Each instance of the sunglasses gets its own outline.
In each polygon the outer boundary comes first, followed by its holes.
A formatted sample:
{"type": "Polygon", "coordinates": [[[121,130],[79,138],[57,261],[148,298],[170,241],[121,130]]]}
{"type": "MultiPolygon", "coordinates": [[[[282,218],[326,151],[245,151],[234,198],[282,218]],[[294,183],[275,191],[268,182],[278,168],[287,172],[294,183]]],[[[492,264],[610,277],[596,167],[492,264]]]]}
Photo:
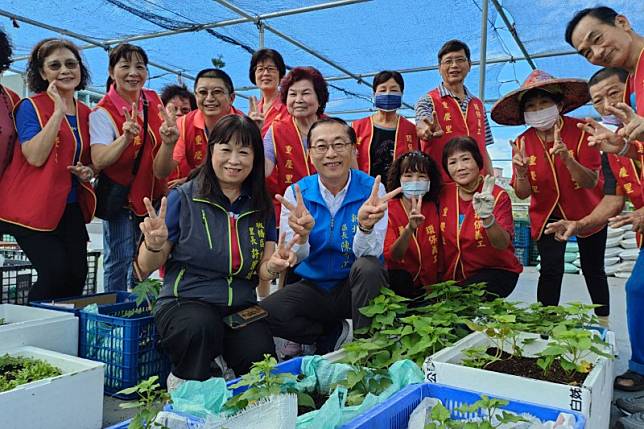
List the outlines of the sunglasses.
{"type": "Polygon", "coordinates": [[[60,70],[63,65],[69,70],[73,70],[77,69],[79,65],[79,61],[72,59],[67,59],[69,60],[65,60],[62,64],[60,61],[53,61],[46,64],[47,68],[48,68],[53,71],[57,71],[60,70]]]}

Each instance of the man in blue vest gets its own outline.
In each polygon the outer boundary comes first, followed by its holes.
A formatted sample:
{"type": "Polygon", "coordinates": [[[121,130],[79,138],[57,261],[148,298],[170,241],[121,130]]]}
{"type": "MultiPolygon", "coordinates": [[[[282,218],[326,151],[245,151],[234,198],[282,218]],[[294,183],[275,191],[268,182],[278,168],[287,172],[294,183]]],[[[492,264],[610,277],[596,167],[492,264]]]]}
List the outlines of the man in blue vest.
{"type": "Polygon", "coordinates": [[[269,313],[268,321],[274,336],[303,344],[316,344],[316,354],[323,354],[335,350],[347,336],[348,328],[345,319],[352,318],[354,330],[370,325],[370,319],[360,313],[359,309],[370,302],[389,281],[382,263],[383,246],[387,227],[387,200],[401,192],[400,188],[386,194],[379,176],[374,178],[358,170],[350,168],[355,155],[356,132],[342,120],[337,118],[326,118],[315,123],[308,132],[309,156],[318,173],[304,178],[287,189],[283,197],[277,196],[281,203],[280,230],[290,242],[296,235],[300,237],[293,249],[299,260],[294,272],[302,279],[268,296],[261,304],[269,313]]]}

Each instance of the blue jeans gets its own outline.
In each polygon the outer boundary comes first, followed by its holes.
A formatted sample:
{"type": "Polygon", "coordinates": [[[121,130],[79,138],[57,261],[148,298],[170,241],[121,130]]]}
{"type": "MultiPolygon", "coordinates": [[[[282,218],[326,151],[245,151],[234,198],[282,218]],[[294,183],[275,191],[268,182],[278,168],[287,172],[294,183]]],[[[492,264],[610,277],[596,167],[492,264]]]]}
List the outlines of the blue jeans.
{"type": "Polygon", "coordinates": [[[136,216],[128,209],[122,208],[114,219],[109,221],[103,220],[104,271],[104,288],[106,292],[123,291],[130,289],[135,285],[136,281],[133,273],[132,264],[138,242],[141,234],[139,227],[140,218],[136,216]]]}
{"type": "Polygon", "coordinates": [[[629,369],[638,373],[644,375],[644,314],[642,310],[644,307],[644,249],[641,249],[637,260],[630,277],[626,283],[626,294],[627,322],[632,354],[629,363],[629,369]]]}

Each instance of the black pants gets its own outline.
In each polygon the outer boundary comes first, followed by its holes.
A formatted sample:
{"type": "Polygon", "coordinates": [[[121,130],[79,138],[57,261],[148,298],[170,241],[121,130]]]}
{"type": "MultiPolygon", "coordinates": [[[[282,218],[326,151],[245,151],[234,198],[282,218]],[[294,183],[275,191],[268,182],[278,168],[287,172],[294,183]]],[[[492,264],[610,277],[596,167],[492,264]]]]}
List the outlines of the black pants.
{"type": "Polygon", "coordinates": [[[159,346],[169,357],[172,363],[172,373],[181,379],[202,381],[210,378],[210,365],[217,356],[222,355],[230,368],[239,376],[247,373],[253,362],[261,361],[266,353],[275,356],[274,342],[267,324],[265,320],[259,320],[239,329],[232,329],[223,323],[223,317],[242,309],[219,306],[196,300],[177,299],[163,304],[155,315],[155,319],[160,339],[159,346]]]}
{"type": "Polygon", "coordinates": [[[414,298],[418,297],[426,292],[423,288],[414,284],[412,276],[408,271],[399,269],[389,269],[388,272],[390,289],[391,289],[398,295],[409,298],[414,298]]]}
{"type": "Polygon", "coordinates": [[[2,229],[15,237],[18,244],[24,252],[38,273],[38,279],[32,287],[29,293],[29,301],[54,299],[80,295],[83,290],[87,274],[87,243],[89,238],[80,207],[78,203],[71,203],[66,206],[62,218],[54,231],[38,231],[7,223],[2,222],[2,229]]]}
{"type": "Polygon", "coordinates": [[[319,288],[312,282],[304,280],[291,284],[267,297],[259,304],[270,313],[267,319],[273,335],[302,344],[312,344],[334,324],[343,319],[351,317],[353,321],[353,328],[358,329],[370,325],[370,319],[360,313],[358,309],[367,305],[374,297],[378,295],[381,288],[388,286],[387,274],[380,261],[376,257],[369,256],[359,258],[354,262],[347,280],[340,285],[328,292],[319,288]]]}
{"type": "MultiPolygon", "coordinates": [[[[609,316],[609,292],[607,279],[604,268],[604,257],[607,234],[607,227],[587,238],[578,238],[577,242],[579,246],[582,272],[593,303],[602,305],[594,310],[597,316],[609,316]]],[[[561,287],[564,271],[564,258],[566,242],[557,241],[552,234],[543,234],[537,242],[538,249],[541,259],[541,266],[537,294],[538,301],[545,305],[559,305],[561,287]]]]}
{"type": "Polygon", "coordinates": [[[499,269],[481,269],[470,276],[466,279],[460,282],[462,284],[486,283],[486,299],[504,298],[511,294],[518,282],[519,274],[511,271],[499,269]]]}

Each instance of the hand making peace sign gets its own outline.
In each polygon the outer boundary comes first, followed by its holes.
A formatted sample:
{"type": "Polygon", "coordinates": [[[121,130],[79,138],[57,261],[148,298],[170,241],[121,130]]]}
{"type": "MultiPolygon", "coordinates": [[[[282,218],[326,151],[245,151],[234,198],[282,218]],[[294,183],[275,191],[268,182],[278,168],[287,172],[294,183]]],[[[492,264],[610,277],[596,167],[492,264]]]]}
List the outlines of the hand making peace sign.
{"type": "Polygon", "coordinates": [[[249,111],[248,116],[255,121],[261,131],[265,118],[265,117],[262,111],[259,106],[256,96],[249,96],[249,111]]]}
{"type": "Polygon", "coordinates": [[[639,115],[626,103],[621,102],[614,106],[608,106],[607,109],[608,110],[620,119],[624,126],[618,130],[618,134],[628,141],[635,140],[644,141],[644,117],[639,115]]]}
{"type": "Polygon", "coordinates": [[[528,170],[528,159],[525,152],[525,144],[522,144],[520,148],[519,148],[516,142],[517,141],[509,140],[509,142],[512,148],[513,157],[512,158],[512,164],[518,176],[526,177],[528,170]]]}
{"type": "Polygon", "coordinates": [[[554,157],[554,156],[558,155],[563,159],[561,160],[566,160],[571,157],[567,147],[564,143],[560,135],[560,128],[555,124],[554,131],[554,140],[553,147],[549,151],[550,155],[554,157]]]}
{"type": "Polygon", "coordinates": [[[585,118],[585,123],[577,123],[577,127],[589,134],[588,142],[588,146],[595,147],[600,150],[607,153],[617,153],[622,149],[625,142],[622,137],[591,118],[585,118]]]}
{"type": "Polygon", "coordinates": [[[296,234],[289,243],[285,244],[285,234],[283,231],[280,235],[278,245],[273,253],[267,263],[268,270],[273,273],[280,273],[295,265],[297,262],[297,257],[292,250],[293,247],[301,238],[296,234]]]}
{"type": "Polygon", "coordinates": [[[420,139],[427,140],[433,137],[435,138],[443,135],[444,133],[439,123],[436,111],[434,110],[431,118],[427,117],[423,117],[417,126],[417,135],[420,139]]]}
{"type": "Polygon", "coordinates": [[[163,105],[158,105],[158,109],[163,120],[163,122],[159,129],[163,144],[174,145],[179,137],[179,131],[177,125],[176,118],[177,111],[176,107],[173,103],[169,103],[164,109],[163,105]]]}
{"type": "Polygon", "coordinates": [[[305,206],[299,185],[295,184],[294,186],[294,190],[296,201],[296,205],[293,204],[280,195],[276,195],[276,197],[285,208],[289,210],[288,223],[289,226],[295,234],[299,235],[300,243],[304,243],[308,237],[315,224],[315,220],[305,206]]]}
{"type": "Polygon", "coordinates": [[[422,209],[423,197],[411,197],[411,209],[408,214],[408,227],[414,232],[418,227],[424,223],[425,217],[422,213],[422,209]]]}
{"type": "Polygon", "coordinates": [[[481,192],[474,193],[472,201],[472,205],[476,214],[482,219],[486,219],[492,216],[493,212],[495,199],[492,193],[495,185],[495,177],[487,174],[484,179],[481,192]]]}
{"type": "Polygon", "coordinates": [[[358,221],[360,226],[365,229],[372,229],[373,227],[379,220],[383,218],[388,206],[388,201],[402,191],[401,186],[381,197],[378,196],[381,179],[379,174],[375,179],[370,197],[363,203],[358,212],[358,221]]]}
{"type": "Polygon", "coordinates": [[[148,215],[139,225],[140,229],[143,233],[146,246],[150,251],[161,251],[167,241],[168,235],[168,231],[165,220],[167,208],[167,197],[162,197],[158,215],[149,198],[145,197],[143,201],[147,209],[148,215]]]}
{"type": "Polygon", "coordinates": [[[127,111],[127,108],[123,107],[123,113],[125,117],[125,121],[122,127],[123,133],[127,142],[130,143],[134,140],[135,137],[139,135],[141,131],[141,127],[138,123],[138,112],[136,103],[132,103],[132,109],[131,113],[127,111]]]}

